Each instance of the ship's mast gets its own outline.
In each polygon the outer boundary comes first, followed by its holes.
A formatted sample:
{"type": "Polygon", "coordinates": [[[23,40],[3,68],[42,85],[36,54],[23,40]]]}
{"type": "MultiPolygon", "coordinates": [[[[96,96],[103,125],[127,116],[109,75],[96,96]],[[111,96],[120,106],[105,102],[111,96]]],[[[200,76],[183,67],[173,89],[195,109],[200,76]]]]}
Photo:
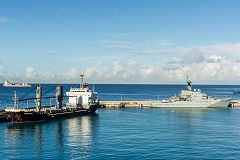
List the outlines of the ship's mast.
{"type": "Polygon", "coordinates": [[[40,83],[37,87],[36,92],[36,101],[35,99],[36,105],[36,110],[39,112],[41,110],[41,106],[42,94],[42,87],[40,83]]]}
{"type": "Polygon", "coordinates": [[[81,81],[80,88],[83,88],[83,81],[84,73],[83,73],[81,74],[80,75],[81,81]]]}
{"type": "Polygon", "coordinates": [[[17,109],[18,107],[18,99],[16,93],[16,91],[14,91],[14,108],[17,109]]]}
{"type": "Polygon", "coordinates": [[[58,85],[56,89],[56,100],[57,104],[56,108],[58,109],[62,109],[63,94],[63,89],[62,85],[58,85]]]}
{"type": "Polygon", "coordinates": [[[189,91],[193,90],[191,88],[191,83],[192,83],[189,79],[188,74],[187,77],[187,90],[189,91]]]}

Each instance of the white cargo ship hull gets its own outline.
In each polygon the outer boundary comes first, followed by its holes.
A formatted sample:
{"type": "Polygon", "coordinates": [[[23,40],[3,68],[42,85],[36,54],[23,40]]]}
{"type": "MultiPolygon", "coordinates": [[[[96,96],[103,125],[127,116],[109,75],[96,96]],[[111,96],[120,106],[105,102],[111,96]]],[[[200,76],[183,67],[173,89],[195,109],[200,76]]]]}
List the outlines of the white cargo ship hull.
{"type": "Polygon", "coordinates": [[[31,87],[31,85],[2,85],[5,87],[31,87]]]}
{"type": "Polygon", "coordinates": [[[189,101],[184,101],[166,102],[150,102],[150,108],[227,108],[229,106],[231,99],[217,99],[213,101],[193,101],[195,102],[189,101]]]}
{"type": "Polygon", "coordinates": [[[8,82],[10,81],[5,81],[3,85],[5,87],[31,87],[31,85],[27,83],[18,83],[16,84],[8,82]]]}

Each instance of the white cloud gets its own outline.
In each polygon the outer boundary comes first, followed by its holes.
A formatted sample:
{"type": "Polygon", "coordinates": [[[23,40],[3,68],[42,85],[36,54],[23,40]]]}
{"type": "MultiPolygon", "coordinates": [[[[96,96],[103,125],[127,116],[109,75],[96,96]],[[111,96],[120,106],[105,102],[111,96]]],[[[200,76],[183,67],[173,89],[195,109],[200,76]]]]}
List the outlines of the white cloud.
{"type": "MultiPolygon", "coordinates": [[[[90,67],[82,68],[80,71],[79,68],[69,68],[69,71],[64,73],[53,73],[49,71],[45,72],[35,72],[34,68],[30,66],[26,68],[26,79],[30,81],[35,81],[54,82],[58,81],[62,83],[79,83],[80,79],[79,75],[82,71],[85,73],[85,77],[88,82],[99,83],[185,83],[186,79],[186,75],[189,75],[191,79],[195,84],[198,83],[224,84],[226,83],[231,84],[232,82],[236,84],[240,84],[240,63],[236,60],[239,55],[238,48],[240,51],[240,43],[235,44],[229,44],[193,47],[186,48],[182,47],[178,48],[166,49],[166,53],[170,53],[163,62],[162,57],[154,59],[156,55],[150,58],[147,57],[153,55],[141,56],[132,58],[116,59],[112,58],[112,63],[109,63],[110,59],[108,59],[108,63],[100,58],[94,59],[96,63],[95,63],[90,67]]],[[[5,74],[1,73],[1,75],[13,79],[21,79],[22,74],[5,74]]],[[[86,62],[82,61],[83,65],[86,62]]],[[[79,62],[75,62],[76,65],[79,62]]]]}
{"type": "Polygon", "coordinates": [[[153,75],[153,69],[149,67],[147,68],[143,68],[140,70],[140,74],[143,79],[147,79],[152,73],[153,75]]]}
{"type": "Polygon", "coordinates": [[[113,61],[113,67],[112,74],[115,75],[124,70],[121,64],[117,61],[113,61]]]}
{"type": "Polygon", "coordinates": [[[128,65],[133,65],[137,63],[137,61],[133,60],[129,60],[128,63],[128,65]]]}
{"type": "MultiPolygon", "coordinates": [[[[198,83],[209,83],[214,84],[225,83],[234,81],[237,83],[240,79],[240,65],[239,63],[224,59],[224,57],[219,57],[215,55],[210,56],[205,58],[208,60],[197,63],[191,64],[187,64],[184,66],[177,66],[176,68],[166,69],[162,69],[166,66],[159,61],[153,61],[155,62],[140,64],[142,63],[136,63],[132,64],[128,62],[123,62],[115,61],[111,66],[102,68],[96,67],[89,68],[85,71],[89,74],[88,79],[101,83],[185,83],[186,77],[188,75],[190,76],[191,80],[193,80],[195,84],[198,83]],[[208,61],[209,59],[213,59],[214,56],[216,61],[208,61]]],[[[175,58],[175,61],[179,62],[183,59],[179,59],[181,60],[175,58]]]]}
{"type": "Polygon", "coordinates": [[[158,43],[157,46],[159,47],[163,47],[167,46],[172,45],[172,43],[168,41],[162,41],[158,43]]]}
{"type": "Polygon", "coordinates": [[[179,68],[181,66],[182,60],[182,59],[177,57],[173,57],[167,64],[169,68],[179,68]]]}
{"type": "Polygon", "coordinates": [[[197,51],[193,50],[189,52],[184,55],[182,60],[181,62],[185,64],[187,64],[200,63],[204,61],[204,57],[203,57],[202,53],[201,53],[197,51]]]}
{"type": "Polygon", "coordinates": [[[168,78],[170,81],[174,81],[177,82],[183,80],[184,80],[187,75],[193,75],[194,69],[192,67],[186,66],[184,67],[183,65],[183,67],[175,69],[172,69],[168,71],[166,71],[168,76],[168,78]]]}
{"type": "Polygon", "coordinates": [[[124,80],[128,80],[132,78],[130,77],[136,77],[136,72],[135,71],[128,68],[124,73],[123,71],[122,78],[124,78],[124,80]]]}
{"type": "Polygon", "coordinates": [[[0,71],[2,71],[3,67],[1,64],[1,59],[0,61],[0,71]]]}
{"type": "Polygon", "coordinates": [[[11,74],[10,79],[18,79],[18,81],[25,81],[33,83],[43,83],[54,82],[56,77],[55,74],[50,71],[44,72],[35,72],[34,68],[32,66],[28,66],[30,67],[27,67],[25,72],[26,74],[25,78],[20,75],[22,74],[11,74]]]}
{"type": "MultiPolygon", "coordinates": [[[[30,66],[26,68],[26,78],[22,78],[22,75],[17,73],[12,74],[8,73],[4,76],[5,79],[23,81],[33,82],[38,83],[45,82],[56,83],[56,81],[62,83],[80,83],[80,79],[79,74],[84,70],[86,81],[90,83],[185,83],[187,74],[195,84],[197,83],[224,84],[227,82],[232,82],[239,83],[240,79],[240,63],[231,61],[215,55],[210,55],[212,56],[206,57],[207,60],[200,63],[188,64],[169,69],[165,69],[166,64],[162,64],[162,62],[157,60],[150,63],[145,63],[143,64],[136,61],[136,63],[130,63],[127,61],[115,61],[109,66],[104,65],[94,66],[81,70],[73,68],[63,74],[59,74],[53,73],[49,71],[40,73],[39,72],[35,72],[34,68],[30,66]],[[210,58],[213,61],[209,61],[210,58]]],[[[178,62],[182,60],[174,58],[171,60],[178,62]]]]}
{"type": "Polygon", "coordinates": [[[5,17],[0,17],[0,23],[6,23],[10,21],[5,17]]]}
{"type": "Polygon", "coordinates": [[[34,79],[35,76],[34,69],[30,66],[26,68],[26,79],[34,79]]]}
{"type": "Polygon", "coordinates": [[[189,50],[188,48],[180,47],[175,47],[177,48],[163,49],[153,49],[141,50],[137,50],[131,51],[132,53],[141,54],[157,54],[170,55],[168,54],[173,55],[182,55],[188,52],[189,50]]]}
{"type": "Polygon", "coordinates": [[[4,80],[2,71],[3,69],[3,67],[0,63],[0,80],[4,80]]]}
{"type": "MultiPolygon", "coordinates": [[[[225,83],[234,82],[232,81],[238,82],[240,79],[239,69],[240,65],[239,63],[230,61],[223,58],[224,60],[219,61],[219,60],[208,62],[210,61],[201,62],[203,63],[198,63],[191,65],[187,66],[183,66],[175,69],[172,69],[169,71],[170,79],[174,79],[178,80],[185,79],[183,78],[187,76],[185,75],[190,75],[190,77],[198,83],[202,83],[205,82],[214,84],[219,83],[225,83]]],[[[218,56],[212,55],[210,57],[207,58],[210,59],[218,56]]]]}
{"type": "Polygon", "coordinates": [[[196,54],[201,55],[204,57],[211,55],[221,56],[225,56],[229,58],[240,59],[240,43],[232,43],[234,44],[228,43],[223,43],[225,44],[208,45],[202,46],[184,47],[178,47],[166,49],[155,49],[157,48],[149,49],[136,50],[129,52],[131,53],[151,55],[157,54],[168,55],[180,57],[181,57],[184,55],[191,53],[191,52],[196,54]]]}
{"type": "Polygon", "coordinates": [[[239,58],[240,54],[240,43],[230,44],[231,43],[226,43],[224,44],[211,45],[205,46],[195,47],[195,48],[200,51],[198,52],[204,53],[210,55],[210,54],[225,56],[227,55],[229,57],[234,55],[236,56],[237,54],[239,58]]]}
{"type": "Polygon", "coordinates": [[[224,56],[211,55],[208,59],[209,62],[220,62],[226,60],[226,57],[224,56]]]}
{"type": "Polygon", "coordinates": [[[237,78],[235,79],[240,79],[240,64],[239,64],[232,66],[232,67],[231,71],[232,69],[232,75],[233,75],[237,78]]]}
{"type": "Polygon", "coordinates": [[[131,42],[117,41],[108,40],[104,40],[100,42],[106,47],[109,48],[131,48],[132,47],[132,43],[131,42]]]}
{"type": "Polygon", "coordinates": [[[66,76],[68,80],[71,79],[79,78],[80,80],[79,74],[80,76],[80,72],[77,70],[73,68],[71,69],[70,70],[70,71],[66,73],[66,76]]]}
{"type": "Polygon", "coordinates": [[[54,80],[55,78],[55,74],[50,71],[48,71],[44,73],[41,73],[40,77],[41,76],[43,80],[48,81],[54,80]]]}

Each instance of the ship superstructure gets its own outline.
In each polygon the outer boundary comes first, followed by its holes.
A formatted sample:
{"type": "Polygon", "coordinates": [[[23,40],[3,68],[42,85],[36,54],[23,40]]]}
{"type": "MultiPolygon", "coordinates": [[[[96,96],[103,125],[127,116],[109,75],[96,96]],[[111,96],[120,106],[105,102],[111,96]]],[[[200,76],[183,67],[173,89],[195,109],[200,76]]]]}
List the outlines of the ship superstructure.
{"type": "Polygon", "coordinates": [[[231,99],[217,99],[210,96],[206,96],[208,95],[204,93],[202,93],[200,89],[195,89],[192,91],[191,81],[190,81],[187,76],[187,89],[185,90],[181,90],[180,94],[177,97],[176,95],[167,100],[164,100],[160,102],[150,102],[150,107],[153,108],[157,108],[174,107],[178,108],[179,107],[212,107],[216,108],[223,107],[228,107],[230,103],[231,99]]]}
{"type": "Polygon", "coordinates": [[[80,88],[70,88],[70,91],[66,92],[66,96],[69,97],[67,104],[66,102],[66,107],[73,108],[81,108],[90,109],[95,108],[99,106],[99,102],[97,94],[98,93],[93,90],[95,89],[91,90],[89,87],[87,83],[83,83],[83,80],[84,74],[81,74],[80,77],[81,77],[81,81],[80,88]]]}

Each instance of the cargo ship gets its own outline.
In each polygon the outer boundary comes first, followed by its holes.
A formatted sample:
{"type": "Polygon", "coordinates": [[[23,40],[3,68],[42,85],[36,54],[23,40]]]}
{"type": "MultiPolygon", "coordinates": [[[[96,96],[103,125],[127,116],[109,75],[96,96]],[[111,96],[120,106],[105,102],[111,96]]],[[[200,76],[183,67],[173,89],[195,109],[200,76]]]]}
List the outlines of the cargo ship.
{"type": "Polygon", "coordinates": [[[13,83],[8,82],[10,81],[5,81],[3,85],[5,87],[31,87],[31,85],[27,83],[15,83],[17,84],[13,83]]]}
{"type": "Polygon", "coordinates": [[[59,84],[56,88],[56,96],[48,97],[42,97],[42,85],[38,85],[36,91],[36,98],[18,99],[15,90],[14,95],[14,107],[10,107],[5,109],[2,113],[4,117],[1,121],[12,121],[12,123],[17,123],[34,122],[39,121],[50,120],[67,117],[71,117],[86,114],[90,114],[95,112],[99,107],[99,101],[97,96],[97,92],[92,91],[87,84],[83,84],[83,75],[81,75],[82,81],[79,88],[71,88],[69,92],[68,91],[66,96],[63,95],[63,86],[59,84]],[[56,98],[56,105],[45,106],[41,106],[41,101],[48,98],[56,98]],[[30,107],[23,107],[19,105],[19,102],[24,101],[29,101],[34,100],[36,104],[36,107],[28,108],[30,107]],[[64,96],[69,98],[67,104],[62,104],[64,96]]]}

